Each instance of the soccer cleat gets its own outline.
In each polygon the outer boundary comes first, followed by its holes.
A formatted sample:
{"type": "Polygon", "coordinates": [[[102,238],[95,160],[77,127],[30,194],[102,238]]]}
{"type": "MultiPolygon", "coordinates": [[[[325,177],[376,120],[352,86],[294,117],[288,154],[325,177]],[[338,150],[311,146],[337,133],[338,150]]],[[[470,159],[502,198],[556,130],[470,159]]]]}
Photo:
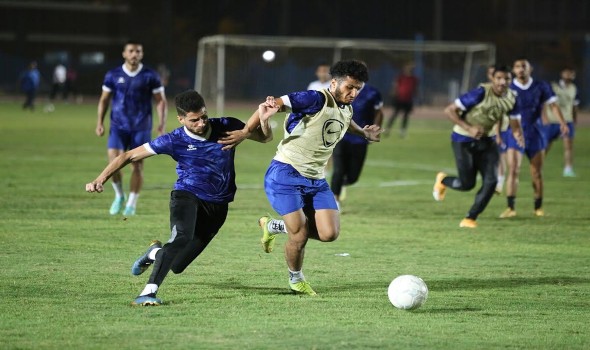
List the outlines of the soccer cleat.
{"type": "Polygon", "coordinates": [[[464,228],[477,228],[478,226],[476,220],[468,218],[465,218],[460,222],[459,227],[464,228]]]}
{"type": "Polygon", "coordinates": [[[565,168],[563,171],[563,177],[576,177],[575,172],[570,168],[565,168]]]}
{"type": "Polygon", "coordinates": [[[544,210],[541,208],[537,209],[534,210],[534,215],[537,217],[541,217],[545,216],[544,210]]]}
{"type": "Polygon", "coordinates": [[[136,211],[135,207],[127,206],[126,206],[124,211],[123,214],[125,216],[131,216],[135,215],[135,211],[136,211]]]}
{"type": "Polygon", "coordinates": [[[123,205],[125,201],[125,197],[117,197],[119,198],[115,198],[110,208],[109,212],[111,215],[115,215],[119,213],[123,207],[123,205]]]}
{"type": "Polygon", "coordinates": [[[511,208],[507,208],[500,214],[499,218],[509,218],[514,217],[516,216],[516,212],[515,210],[511,208]]]}
{"type": "Polygon", "coordinates": [[[154,261],[149,258],[149,255],[152,250],[158,248],[162,248],[162,243],[158,240],[152,240],[146,252],[135,261],[132,266],[131,271],[132,275],[136,275],[136,276],[140,275],[147,270],[154,261]]]}
{"type": "Polygon", "coordinates": [[[131,305],[136,306],[160,306],[162,303],[161,299],[157,298],[155,293],[153,293],[146,295],[142,296],[138,296],[131,304],[131,305]]]}
{"type": "Polygon", "coordinates": [[[297,294],[301,294],[313,296],[317,295],[317,293],[311,288],[310,284],[306,281],[299,281],[301,282],[293,283],[289,283],[290,288],[293,293],[297,294]]]}
{"type": "Polygon", "coordinates": [[[443,172],[439,172],[436,176],[435,185],[434,183],[433,192],[433,196],[436,202],[437,201],[443,201],[445,197],[446,187],[442,182],[442,180],[448,175],[443,172]]]}
{"type": "Polygon", "coordinates": [[[259,218],[258,223],[262,230],[262,236],[261,241],[263,249],[266,253],[272,252],[274,246],[274,242],[276,234],[269,233],[268,225],[269,221],[273,219],[269,215],[259,218]]]}

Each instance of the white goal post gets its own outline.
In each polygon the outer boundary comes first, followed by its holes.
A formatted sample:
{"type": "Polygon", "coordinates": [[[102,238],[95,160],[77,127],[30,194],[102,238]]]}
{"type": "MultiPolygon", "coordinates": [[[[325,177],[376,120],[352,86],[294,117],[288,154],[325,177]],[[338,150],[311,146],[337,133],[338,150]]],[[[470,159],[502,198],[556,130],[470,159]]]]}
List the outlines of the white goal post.
{"type": "Polygon", "coordinates": [[[216,101],[216,115],[223,116],[225,100],[250,101],[262,101],[268,94],[276,96],[295,91],[306,90],[308,82],[315,80],[314,71],[319,63],[331,64],[342,59],[359,59],[365,61],[369,68],[370,83],[380,90],[387,105],[392,81],[406,63],[412,62],[419,80],[418,102],[422,104],[439,104],[455,98],[460,92],[464,92],[486,79],[485,71],[488,65],[495,62],[495,44],[479,42],[409,41],[362,39],[318,38],[272,36],[215,35],[202,38],[198,44],[195,80],[195,89],[201,93],[206,101],[216,101]],[[262,59],[262,53],[270,49],[276,53],[274,61],[268,62],[262,59]]]}

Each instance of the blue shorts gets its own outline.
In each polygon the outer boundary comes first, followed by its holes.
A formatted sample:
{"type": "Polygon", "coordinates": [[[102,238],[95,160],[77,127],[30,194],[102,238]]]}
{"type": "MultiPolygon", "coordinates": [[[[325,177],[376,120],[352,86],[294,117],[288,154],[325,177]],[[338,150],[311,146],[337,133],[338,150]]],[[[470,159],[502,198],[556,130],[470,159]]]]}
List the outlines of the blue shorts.
{"type": "Polygon", "coordinates": [[[107,146],[109,149],[130,150],[142,145],[150,141],[151,141],[151,130],[131,131],[116,129],[111,127],[109,134],[108,142],[107,146]]]}
{"type": "Polygon", "coordinates": [[[267,197],[271,205],[276,212],[282,216],[297,211],[302,208],[315,210],[324,209],[329,209],[338,210],[334,195],[325,179],[312,179],[304,177],[294,168],[288,164],[273,160],[270,165],[266,173],[264,186],[267,197]]]}
{"type": "Polygon", "coordinates": [[[502,140],[502,144],[500,145],[498,145],[498,151],[501,153],[505,153],[507,150],[508,149],[507,142],[508,135],[512,133],[510,129],[508,129],[504,131],[499,132],[502,140]]]}
{"type": "Polygon", "coordinates": [[[517,143],[511,131],[507,136],[506,144],[508,148],[515,149],[522,153],[526,154],[529,160],[535,156],[538,152],[546,149],[547,143],[544,133],[537,127],[532,127],[524,131],[525,137],[525,148],[520,147],[517,143]]]}
{"type": "MultiPolygon", "coordinates": [[[[544,126],[544,131],[547,142],[551,143],[552,142],[559,138],[561,138],[561,135],[560,124],[551,123],[544,126]]],[[[573,122],[569,122],[567,123],[569,130],[568,136],[570,139],[574,138],[575,132],[575,127],[573,122]]]]}

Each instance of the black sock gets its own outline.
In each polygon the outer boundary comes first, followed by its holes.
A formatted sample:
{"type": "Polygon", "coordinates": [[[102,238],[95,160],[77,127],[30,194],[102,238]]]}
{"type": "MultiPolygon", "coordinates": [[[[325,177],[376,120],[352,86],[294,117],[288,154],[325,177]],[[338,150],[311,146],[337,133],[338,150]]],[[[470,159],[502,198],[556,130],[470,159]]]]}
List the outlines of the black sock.
{"type": "Polygon", "coordinates": [[[507,196],[507,200],[508,206],[510,209],[514,210],[515,204],[515,196],[507,196]]]}
{"type": "Polygon", "coordinates": [[[535,210],[537,210],[541,208],[542,208],[542,204],[543,198],[541,197],[542,198],[538,198],[534,200],[534,206],[535,210]]]}

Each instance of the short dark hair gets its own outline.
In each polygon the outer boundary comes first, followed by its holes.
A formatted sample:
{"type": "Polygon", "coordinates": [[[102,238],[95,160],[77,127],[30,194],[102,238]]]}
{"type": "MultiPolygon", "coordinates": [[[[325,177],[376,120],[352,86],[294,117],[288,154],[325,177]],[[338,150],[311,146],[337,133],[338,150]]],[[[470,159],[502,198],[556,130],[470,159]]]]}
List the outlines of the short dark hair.
{"type": "Polygon", "coordinates": [[[497,64],[493,66],[493,70],[492,75],[493,75],[497,72],[511,73],[512,70],[510,66],[507,65],[497,64]]]}
{"type": "Polygon", "coordinates": [[[134,45],[143,46],[142,42],[138,40],[132,39],[130,39],[125,42],[124,47],[125,48],[129,45],[134,45]]]}
{"type": "Polygon", "coordinates": [[[205,105],[204,99],[197,91],[193,90],[187,90],[175,96],[175,105],[179,116],[186,116],[190,112],[199,112],[205,105]]]}
{"type": "Polygon", "coordinates": [[[336,79],[344,78],[348,76],[356,80],[363,82],[365,82],[369,80],[368,70],[366,64],[358,60],[344,60],[336,63],[331,67],[330,72],[331,76],[336,79]]]}

